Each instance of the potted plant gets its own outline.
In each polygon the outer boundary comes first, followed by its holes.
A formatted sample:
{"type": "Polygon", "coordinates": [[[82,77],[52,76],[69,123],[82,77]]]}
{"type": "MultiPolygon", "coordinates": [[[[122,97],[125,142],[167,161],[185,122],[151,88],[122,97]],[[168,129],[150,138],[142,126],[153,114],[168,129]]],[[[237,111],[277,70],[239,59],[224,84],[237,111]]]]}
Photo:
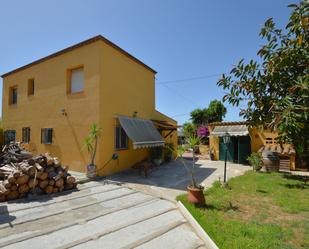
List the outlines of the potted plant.
{"type": "Polygon", "coordinates": [[[91,178],[95,178],[97,174],[97,167],[95,164],[95,158],[97,150],[98,142],[98,140],[101,135],[101,128],[98,127],[97,124],[93,123],[90,127],[90,131],[88,135],[85,139],[84,144],[84,148],[86,148],[90,156],[90,162],[87,166],[87,171],[86,169],[87,175],[87,177],[91,178]]]}
{"type": "Polygon", "coordinates": [[[210,149],[210,159],[213,160],[214,160],[214,149],[212,146],[210,149]]]}
{"type": "Polygon", "coordinates": [[[195,136],[193,136],[188,139],[188,147],[180,146],[178,146],[177,151],[177,157],[180,158],[182,163],[190,176],[191,180],[191,184],[187,186],[188,197],[187,197],[189,202],[194,204],[201,205],[201,206],[205,205],[205,198],[203,192],[203,187],[197,183],[195,176],[195,151],[194,149],[199,146],[200,142],[199,138],[195,136]],[[185,160],[184,161],[183,155],[187,148],[191,149],[192,153],[192,167],[188,167],[185,160]]]}
{"type": "Polygon", "coordinates": [[[160,145],[160,147],[155,147],[151,148],[151,158],[153,162],[154,162],[156,166],[160,166],[162,164],[163,160],[163,149],[160,145]]]}

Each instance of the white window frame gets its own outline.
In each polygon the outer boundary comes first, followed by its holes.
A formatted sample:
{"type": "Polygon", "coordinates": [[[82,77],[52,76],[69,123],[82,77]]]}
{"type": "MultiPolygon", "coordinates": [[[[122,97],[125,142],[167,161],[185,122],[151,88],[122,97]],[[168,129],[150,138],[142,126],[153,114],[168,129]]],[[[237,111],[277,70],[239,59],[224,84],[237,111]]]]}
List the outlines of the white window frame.
{"type": "Polygon", "coordinates": [[[83,92],[84,90],[84,68],[82,67],[78,67],[80,68],[75,68],[70,70],[70,92],[71,94],[83,92]]]}

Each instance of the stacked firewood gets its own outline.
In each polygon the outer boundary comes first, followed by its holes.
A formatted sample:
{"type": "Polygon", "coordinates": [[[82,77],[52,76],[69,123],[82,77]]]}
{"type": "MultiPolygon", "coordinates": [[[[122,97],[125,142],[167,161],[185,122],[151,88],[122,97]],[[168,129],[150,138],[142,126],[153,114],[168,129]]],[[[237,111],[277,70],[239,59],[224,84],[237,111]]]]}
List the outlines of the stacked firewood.
{"type": "Polygon", "coordinates": [[[0,201],[11,200],[24,197],[30,193],[35,195],[56,193],[65,190],[76,188],[76,179],[68,173],[68,167],[63,167],[58,158],[54,157],[47,153],[36,156],[32,156],[32,154],[24,150],[19,143],[12,143],[4,147],[0,156],[0,201]]]}

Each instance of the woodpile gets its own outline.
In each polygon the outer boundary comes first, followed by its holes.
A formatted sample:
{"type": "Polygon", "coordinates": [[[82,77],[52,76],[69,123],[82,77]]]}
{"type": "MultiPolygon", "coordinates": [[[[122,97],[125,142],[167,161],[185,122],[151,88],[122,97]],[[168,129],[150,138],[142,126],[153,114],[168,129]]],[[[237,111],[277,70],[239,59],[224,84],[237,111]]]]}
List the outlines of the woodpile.
{"type": "Polygon", "coordinates": [[[76,187],[76,179],[68,173],[68,167],[63,167],[58,158],[54,157],[47,153],[36,156],[34,156],[30,153],[22,148],[19,143],[12,143],[4,147],[0,156],[0,202],[25,197],[29,194],[37,195],[44,194],[50,194],[72,189],[76,187]]]}

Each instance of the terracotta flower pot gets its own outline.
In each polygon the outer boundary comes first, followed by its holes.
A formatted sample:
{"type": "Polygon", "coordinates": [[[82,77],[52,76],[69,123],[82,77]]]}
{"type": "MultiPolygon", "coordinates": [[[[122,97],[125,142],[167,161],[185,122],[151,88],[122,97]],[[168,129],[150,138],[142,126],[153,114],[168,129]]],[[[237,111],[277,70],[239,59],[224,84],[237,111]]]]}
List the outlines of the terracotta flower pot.
{"type": "Polygon", "coordinates": [[[200,205],[202,206],[205,205],[205,198],[203,192],[203,187],[197,188],[195,188],[191,186],[187,186],[187,190],[188,194],[187,197],[189,202],[193,204],[200,205]]]}

